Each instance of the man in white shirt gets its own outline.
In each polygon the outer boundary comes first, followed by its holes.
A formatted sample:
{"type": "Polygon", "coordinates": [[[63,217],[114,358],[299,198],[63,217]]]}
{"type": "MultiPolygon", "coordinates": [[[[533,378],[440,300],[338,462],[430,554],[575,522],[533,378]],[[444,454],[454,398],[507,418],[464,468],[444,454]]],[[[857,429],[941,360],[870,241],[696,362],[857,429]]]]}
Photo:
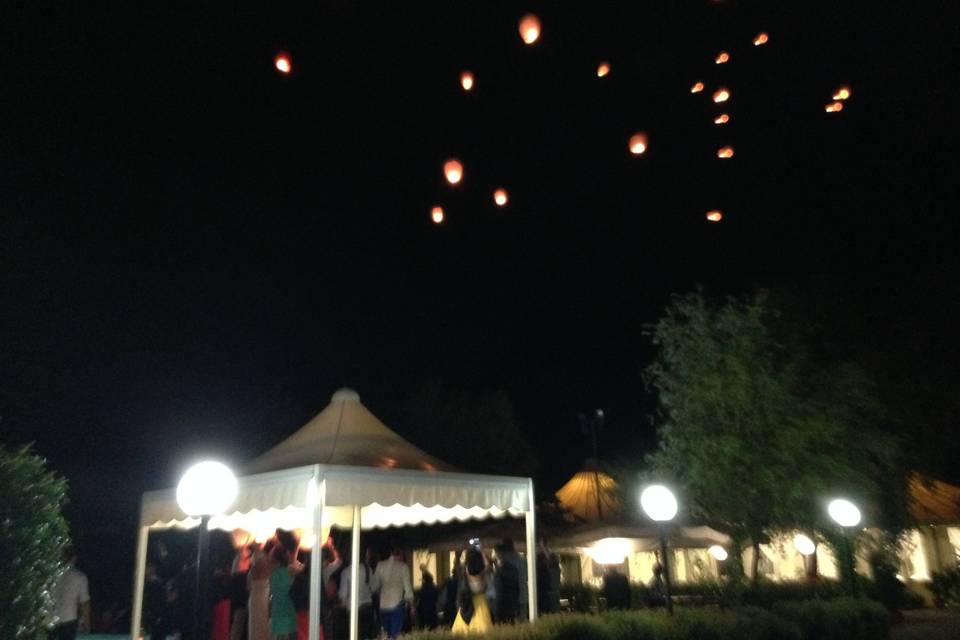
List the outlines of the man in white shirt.
{"type": "MultiPolygon", "coordinates": [[[[368,547],[366,551],[366,556],[359,569],[358,602],[358,629],[360,638],[366,640],[377,637],[378,633],[373,614],[372,596],[370,584],[374,574],[372,549],[368,547]]],[[[351,604],[351,566],[347,565],[340,574],[340,581],[339,598],[341,602],[349,611],[351,604]]],[[[345,556],[350,557],[349,550],[345,556]]]]}
{"type": "Polygon", "coordinates": [[[403,630],[407,608],[412,604],[414,597],[409,566],[402,559],[402,549],[394,546],[390,558],[378,563],[370,584],[370,591],[379,593],[379,601],[381,624],[389,639],[394,640],[403,630]]]}
{"type": "Polygon", "coordinates": [[[63,550],[63,560],[67,568],[53,591],[54,607],[52,614],[56,620],[56,625],[49,636],[50,640],[74,640],[78,631],[78,626],[84,632],[90,632],[90,600],[87,576],[75,568],[76,555],[72,547],[68,546],[63,550]]]}

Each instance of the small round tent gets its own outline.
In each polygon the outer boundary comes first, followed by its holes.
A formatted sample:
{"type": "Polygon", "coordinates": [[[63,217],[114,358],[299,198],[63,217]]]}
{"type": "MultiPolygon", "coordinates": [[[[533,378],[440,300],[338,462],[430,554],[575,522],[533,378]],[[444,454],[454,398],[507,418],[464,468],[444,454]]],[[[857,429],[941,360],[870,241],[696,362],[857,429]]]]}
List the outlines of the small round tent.
{"type": "MultiPolygon", "coordinates": [[[[295,433],[245,467],[239,481],[239,494],[230,512],[210,518],[208,528],[229,531],[240,528],[258,535],[278,528],[299,529],[324,540],[331,526],[352,528],[351,586],[350,639],[357,640],[360,530],[512,516],[525,518],[527,551],[535,549],[534,493],[532,479],[460,473],[409,443],[383,424],[363,405],[355,391],[343,389],[335,393],[327,407],[295,433]]],[[[142,498],[131,637],[139,638],[148,536],[150,530],[197,527],[201,520],[186,516],[177,505],[174,489],[146,493],[142,498]]],[[[320,571],[310,572],[310,640],[319,639],[320,571]]],[[[536,554],[527,552],[529,619],[536,618],[536,554]]]]}

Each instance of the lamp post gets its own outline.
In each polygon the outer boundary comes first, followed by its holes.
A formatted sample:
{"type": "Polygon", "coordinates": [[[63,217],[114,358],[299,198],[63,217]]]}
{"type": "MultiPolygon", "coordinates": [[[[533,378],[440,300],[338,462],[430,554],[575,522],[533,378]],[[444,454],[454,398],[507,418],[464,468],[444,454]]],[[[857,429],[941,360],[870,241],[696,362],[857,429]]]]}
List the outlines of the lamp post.
{"type": "Polygon", "coordinates": [[[856,596],[858,591],[854,559],[854,551],[851,539],[852,535],[852,528],[858,525],[861,520],[861,513],[858,507],[850,501],[845,499],[834,499],[828,505],[827,511],[829,515],[841,528],[844,541],[848,578],[850,582],[851,595],[856,596]]]}
{"type": "Polygon", "coordinates": [[[664,580],[666,603],[668,612],[671,616],[673,612],[671,594],[671,588],[670,571],[665,530],[665,523],[669,522],[676,516],[678,509],[678,503],[672,492],[666,487],[662,485],[650,485],[642,491],[640,498],[641,507],[648,517],[657,523],[660,541],[660,554],[664,580]]]}
{"type": "Polygon", "coordinates": [[[204,461],[191,466],[182,477],[177,487],[176,496],[178,505],[188,516],[201,518],[198,534],[198,545],[194,609],[194,640],[201,640],[205,637],[206,625],[208,618],[208,597],[209,533],[208,529],[210,518],[225,511],[235,500],[238,492],[237,479],[231,470],[224,464],[214,461],[204,461]]]}

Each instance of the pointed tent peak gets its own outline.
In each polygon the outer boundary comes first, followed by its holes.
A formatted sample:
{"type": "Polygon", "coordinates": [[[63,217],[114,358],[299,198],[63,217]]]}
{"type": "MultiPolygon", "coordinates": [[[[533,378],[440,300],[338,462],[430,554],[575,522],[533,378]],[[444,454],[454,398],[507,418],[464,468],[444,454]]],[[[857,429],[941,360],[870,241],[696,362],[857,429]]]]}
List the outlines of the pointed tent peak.
{"type": "Polygon", "coordinates": [[[909,513],[919,524],[929,524],[952,525],[960,524],[960,487],[913,472],[909,475],[907,488],[909,513]]]}
{"type": "Polygon", "coordinates": [[[454,467],[424,452],[387,427],[360,402],[358,392],[344,387],[333,394],[329,405],[298,430],[274,447],[244,466],[244,473],[249,474],[320,464],[420,470],[427,471],[456,471],[454,467]]]}
{"type": "Polygon", "coordinates": [[[563,507],[577,520],[585,522],[595,522],[612,518],[621,514],[623,506],[622,502],[617,493],[618,483],[609,475],[597,469],[594,464],[593,468],[589,468],[579,471],[562,487],[555,494],[563,507]]]}

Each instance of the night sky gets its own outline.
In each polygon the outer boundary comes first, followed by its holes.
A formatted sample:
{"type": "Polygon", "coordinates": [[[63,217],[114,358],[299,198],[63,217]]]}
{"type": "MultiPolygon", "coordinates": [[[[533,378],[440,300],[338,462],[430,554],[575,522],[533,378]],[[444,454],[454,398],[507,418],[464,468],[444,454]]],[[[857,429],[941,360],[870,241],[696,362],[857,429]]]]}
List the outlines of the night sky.
{"type": "Polygon", "coordinates": [[[6,8],[3,25],[0,205],[0,441],[9,446],[29,442],[71,481],[73,529],[132,528],[142,490],[174,485],[186,459],[207,451],[238,464],[277,443],[325,406],[336,388],[350,385],[386,423],[416,442],[416,426],[396,423],[404,400],[432,378],[469,389],[505,389],[546,465],[537,486],[551,493],[588,455],[575,414],[598,406],[608,413],[603,453],[640,455],[655,443],[641,372],[652,354],[643,327],[657,318],[672,294],[701,286],[714,295],[736,294],[759,284],[809,290],[828,280],[851,294],[879,341],[891,326],[931,336],[931,357],[950,370],[960,352],[957,167],[957,30],[943,3],[887,4],[664,1],[623,3],[363,2],[341,0],[303,3],[147,3],[63,3],[6,8]],[[540,16],[544,33],[533,47],[521,43],[516,21],[529,10],[540,16]],[[731,89],[730,124],[715,127],[711,92],[720,84],[731,89]],[[465,181],[455,189],[445,184],[441,165],[451,156],[464,161],[465,181]],[[841,114],[823,110],[842,83],[854,91],[841,114]],[[647,153],[631,157],[626,140],[638,129],[650,135],[647,153]],[[294,71],[286,77],[272,67],[277,52],[289,51],[294,71]],[[476,73],[476,88],[466,95],[457,82],[463,68],[476,73]],[[491,191],[508,188],[510,205],[496,209],[491,191]],[[610,60],[613,73],[600,80],[594,71],[601,60],[610,60]],[[439,203],[448,217],[439,227],[428,216],[439,203]],[[736,148],[730,161],[714,157],[724,143],[736,148]],[[725,212],[719,225],[703,219],[713,207],[725,212]],[[721,48],[732,54],[726,66],[712,63],[721,48]],[[760,30],[771,35],[763,48],[750,43],[760,30]],[[689,94],[696,79],[708,90],[689,94]]]}

